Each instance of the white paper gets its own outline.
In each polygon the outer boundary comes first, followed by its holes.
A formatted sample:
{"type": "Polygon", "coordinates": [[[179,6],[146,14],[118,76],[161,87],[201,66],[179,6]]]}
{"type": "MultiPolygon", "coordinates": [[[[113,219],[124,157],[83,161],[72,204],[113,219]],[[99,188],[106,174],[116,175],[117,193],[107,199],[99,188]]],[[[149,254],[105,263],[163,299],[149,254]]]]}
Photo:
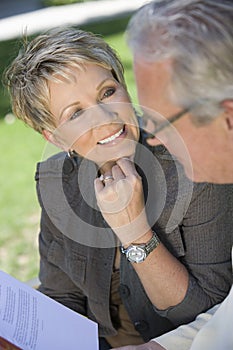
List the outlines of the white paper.
{"type": "Polygon", "coordinates": [[[24,350],[43,350],[47,349],[66,350],[98,350],[98,324],[83,316],[71,310],[23,283],[15,279],[4,272],[0,271],[0,335],[24,350]]]}

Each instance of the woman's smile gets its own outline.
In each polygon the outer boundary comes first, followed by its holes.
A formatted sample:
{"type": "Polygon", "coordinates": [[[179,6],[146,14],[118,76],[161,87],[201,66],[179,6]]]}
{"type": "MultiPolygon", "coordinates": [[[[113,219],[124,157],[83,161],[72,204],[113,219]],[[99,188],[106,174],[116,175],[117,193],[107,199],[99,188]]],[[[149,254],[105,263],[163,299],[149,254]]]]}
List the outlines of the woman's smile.
{"type": "Polygon", "coordinates": [[[113,146],[117,144],[119,142],[124,138],[127,136],[127,127],[124,125],[122,128],[113,134],[110,135],[105,138],[98,141],[98,144],[102,146],[113,146]]]}

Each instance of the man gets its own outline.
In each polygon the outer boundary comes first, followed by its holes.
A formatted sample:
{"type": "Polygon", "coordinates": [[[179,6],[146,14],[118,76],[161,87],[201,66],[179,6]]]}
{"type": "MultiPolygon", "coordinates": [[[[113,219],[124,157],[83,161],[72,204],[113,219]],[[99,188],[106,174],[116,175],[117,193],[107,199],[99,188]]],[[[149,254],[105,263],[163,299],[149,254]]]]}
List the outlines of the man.
{"type": "MultiPolygon", "coordinates": [[[[188,175],[195,181],[205,181],[219,183],[233,183],[233,24],[233,4],[230,0],[166,0],[164,1],[152,1],[140,9],[132,18],[128,27],[128,41],[134,56],[134,69],[138,92],[138,98],[145,118],[149,119],[148,130],[156,136],[148,141],[152,146],[163,142],[172,154],[178,157],[184,166],[188,175]],[[187,166],[187,160],[183,156],[181,148],[177,147],[173,137],[175,128],[184,142],[192,160],[193,172],[187,166]]],[[[199,315],[195,321],[140,346],[130,346],[118,349],[131,350],[170,350],[174,349],[183,350],[187,349],[198,350],[202,349],[221,350],[233,349],[232,323],[233,319],[233,289],[220,306],[216,306],[205,314],[199,315]]]]}
{"type": "MultiPolygon", "coordinates": [[[[194,180],[199,181],[220,182],[232,182],[233,162],[229,163],[233,149],[232,134],[233,86],[232,82],[233,74],[232,66],[233,54],[233,5],[231,0],[220,2],[216,0],[198,1],[185,0],[177,1],[164,0],[152,2],[142,8],[132,19],[128,28],[128,40],[134,54],[134,67],[140,105],[149,115],[151,111],[156,111],[168,119],[176,113],[184,112],[173,124],[183,139],[192,159],[194,175],[194,180]]],[[[168,136],[166,146],[170,146],[168,136]]],[[[163,135],[161,130],[159,135],[163,135]]],[[[174,149],[169,148],[174,153],[174,149]]]]}

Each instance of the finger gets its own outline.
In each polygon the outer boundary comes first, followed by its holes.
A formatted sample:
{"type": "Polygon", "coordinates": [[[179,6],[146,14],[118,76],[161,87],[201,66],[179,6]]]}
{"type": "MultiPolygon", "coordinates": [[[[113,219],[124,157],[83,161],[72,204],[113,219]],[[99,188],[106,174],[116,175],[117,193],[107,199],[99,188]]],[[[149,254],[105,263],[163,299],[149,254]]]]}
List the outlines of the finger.
{"type": "Polygon", "coordinates": [[[133,174],[134,175],[138,176],[138,174],[136,170],[135,166],[133,162],[127,158],[122,158],[118,160],[117,161],[117,165],[119,165],[122,171],[125,175],[126,177],[133,174]]]}
{"type": "Polygon", "coordinates": [[[103,177],[102,182],[106,188],[107,187],[109,186],[113,183],[114,179],[114,178],[112,174],[104,174],[103,177]]]}
{"type": "Polygon", "coordinates": [[[117,181],[121,179],[124,179],[125,178],[125,174],[124,174],[119,166],[120,165],[114,165],[112,169],[112,173],[115,180],[117,181]]]}
{"type": "Polygon", "coordinates": [[[104,186],[103,182],[99,179],[101,178],[97,178],[94,180],[94,184],[95,192],[97,195],[102,189],[103,191],[104,186]]]}

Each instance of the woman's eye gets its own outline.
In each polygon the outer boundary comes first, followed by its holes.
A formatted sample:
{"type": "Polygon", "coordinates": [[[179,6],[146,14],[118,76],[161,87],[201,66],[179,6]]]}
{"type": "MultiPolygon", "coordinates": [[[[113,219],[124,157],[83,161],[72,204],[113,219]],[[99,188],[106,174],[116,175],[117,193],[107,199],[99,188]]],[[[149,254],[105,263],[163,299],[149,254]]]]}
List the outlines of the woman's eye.
{"type": "Polygon", "coordinates": [[[115,93],[116,89],[114,88],[108,88],[104,93],[102,99],[107,98],[111,96],[115,93]]]}
{"type": "Polygon", "coordinates": [[[82,110],[77,110],[77,111],[73,113],[69,119],[71,121],[77,118],[82,114],[82,110]]]}

